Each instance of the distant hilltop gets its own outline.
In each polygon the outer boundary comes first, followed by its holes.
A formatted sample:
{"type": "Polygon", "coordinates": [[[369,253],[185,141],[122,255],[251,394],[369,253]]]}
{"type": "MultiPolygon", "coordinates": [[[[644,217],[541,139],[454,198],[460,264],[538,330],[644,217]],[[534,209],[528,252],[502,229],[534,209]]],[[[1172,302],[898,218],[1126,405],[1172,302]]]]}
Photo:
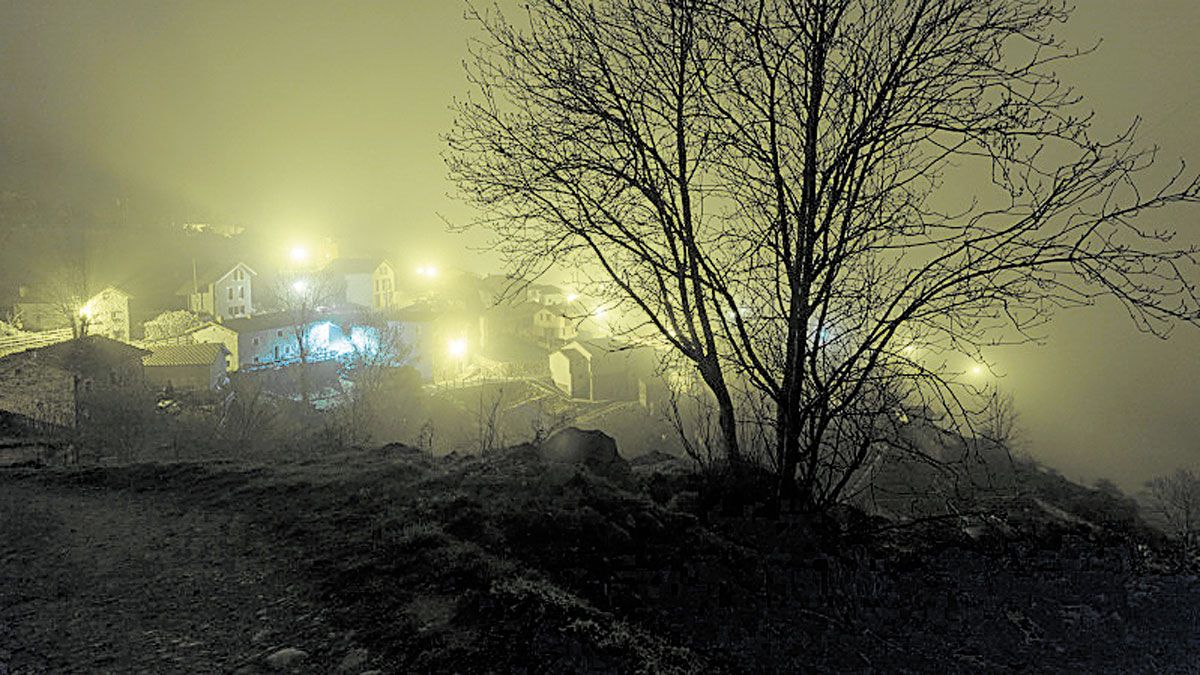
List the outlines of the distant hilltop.
{"type": "Polygon", "coordinates": [[[245,228],[239,225],[229,224],[193,223],[186,223],[182,225],[183,231],[190,234],[212,234],[227,238],[231,238],[239,235],[245,232],[245,228]]]}

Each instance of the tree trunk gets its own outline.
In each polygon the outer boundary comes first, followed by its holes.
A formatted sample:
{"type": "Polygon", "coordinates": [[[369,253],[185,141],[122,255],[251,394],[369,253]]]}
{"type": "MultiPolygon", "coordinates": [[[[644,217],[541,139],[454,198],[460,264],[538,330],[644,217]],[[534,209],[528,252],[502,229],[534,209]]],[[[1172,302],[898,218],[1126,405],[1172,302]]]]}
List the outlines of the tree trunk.
{"type": "Polygon", "coordinates": [[[799,493],[796,474],[800,458],[800,420],[794,405],[786,399],[778,404],[776,419],[776,451],[780,461],[780,471],[778,479],[778,496],[781,510],[794,506],[803,497],[799,493]]]}

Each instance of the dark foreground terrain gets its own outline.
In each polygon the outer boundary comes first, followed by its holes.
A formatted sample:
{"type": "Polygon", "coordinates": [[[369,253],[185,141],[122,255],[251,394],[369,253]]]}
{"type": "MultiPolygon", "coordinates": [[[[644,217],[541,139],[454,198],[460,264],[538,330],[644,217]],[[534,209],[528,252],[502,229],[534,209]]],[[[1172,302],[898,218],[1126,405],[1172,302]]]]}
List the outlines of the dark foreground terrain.
{"type": "Polygon", "coordinates": [[[435,458],[398,446],[311,461],[263,466],[236,463],[186,463],[74,469],[8,469],[0,474],[0,673],[133,672],[389,672],[1200,672],[1200,588],[1142,532],[1071,511],[1079,502],[1028,494],[993,508],[996,515],[944,520],[911,527],[849,516],[821,521],[720,516],[706,506],[699,483],[673,462],[583,466],[549,461],[527,446],[469,458],[435,458]]]}

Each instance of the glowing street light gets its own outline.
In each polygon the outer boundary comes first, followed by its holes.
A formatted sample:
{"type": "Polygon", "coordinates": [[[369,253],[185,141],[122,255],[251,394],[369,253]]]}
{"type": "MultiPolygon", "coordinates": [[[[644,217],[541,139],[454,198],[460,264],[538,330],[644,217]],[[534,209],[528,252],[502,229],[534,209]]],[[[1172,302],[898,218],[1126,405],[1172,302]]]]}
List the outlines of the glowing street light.
{"type": "Polygon", "coordinates": [[[574,293],[569,293],[566,297],[567,302],[574,302],[578,299],[578,295],[574,293]]]}
{"type": "Polygon", "coordinates": [[[299,264],[307,262],[310,256],[310,253],[306,247],[302,246],[294,246],[290,252],[290,257],[293,262],[299,264]]]}
{"type": "Polygon", "coordinates": [[[456,359],[462,359],[467,355],[468,345],[466,338],[456,338],[450,340],[447,346],[449,355],[456,359]]]}
{"type": "Polygon", "coordinates": [[[307,282],[303,279],[297,279],[290,285],[293,291],[299,294],[303,294],[307,292],[308,288],[307,282]]]}
{"type": "Polygon", "coordinates": [[[970,367],[969,372],[972,376],[977,377],[982,376],[985,372],[985,367],[980,364],[975,364],[970,367]]]}
{"type": "Polygon", "coordinates": [[[90,319],[93,317],[93,311],[90,305],[85,305],[79,308],[79,314],[81,318],[90,319]]]}
{"type": "Polygon", "coordinates": [[[438,268],[434,265],[422,265],[417,267],[416,271],[418,275],[428,279],[432,279],[437,277],[439,272],[438,268]]]}

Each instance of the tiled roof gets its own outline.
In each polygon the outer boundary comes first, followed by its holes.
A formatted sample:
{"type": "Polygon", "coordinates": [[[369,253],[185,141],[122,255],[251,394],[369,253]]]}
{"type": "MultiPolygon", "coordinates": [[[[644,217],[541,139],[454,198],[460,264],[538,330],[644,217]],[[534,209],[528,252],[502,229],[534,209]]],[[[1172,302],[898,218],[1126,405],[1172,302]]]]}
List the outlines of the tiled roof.
{"type": "Polygon", "coordinates": [[[147,354],[147,351],[122,342],[98,335],[90,335],[81,338],[73,339],[48,346],[29,350],[12,355],[8,358],[35,359],[39,362],[76,372],[81,372],[137,358],[147,354]]]}
{"type": "Polygon", "coordinates": [[[190,295],[196,287],[203,291],[209,284],[213,284],[239,267],[242,267],[252,275],[257,276],[257,272],[241,261],[231,264],[227,263],[219,263],[208,266],[197,273],[195,280],[192,279],[190,274],[185,282],[179,286],[175,295],[190,295]]]}
{"type": "Polygon", "coordinates": [[[156,347],[148,356],[143,357],[143,366],[194,366],[198,365],[209,366],[215,363],[218,359],[229,352],[223,345],[210,343],[185,344],[156,347]]]}

